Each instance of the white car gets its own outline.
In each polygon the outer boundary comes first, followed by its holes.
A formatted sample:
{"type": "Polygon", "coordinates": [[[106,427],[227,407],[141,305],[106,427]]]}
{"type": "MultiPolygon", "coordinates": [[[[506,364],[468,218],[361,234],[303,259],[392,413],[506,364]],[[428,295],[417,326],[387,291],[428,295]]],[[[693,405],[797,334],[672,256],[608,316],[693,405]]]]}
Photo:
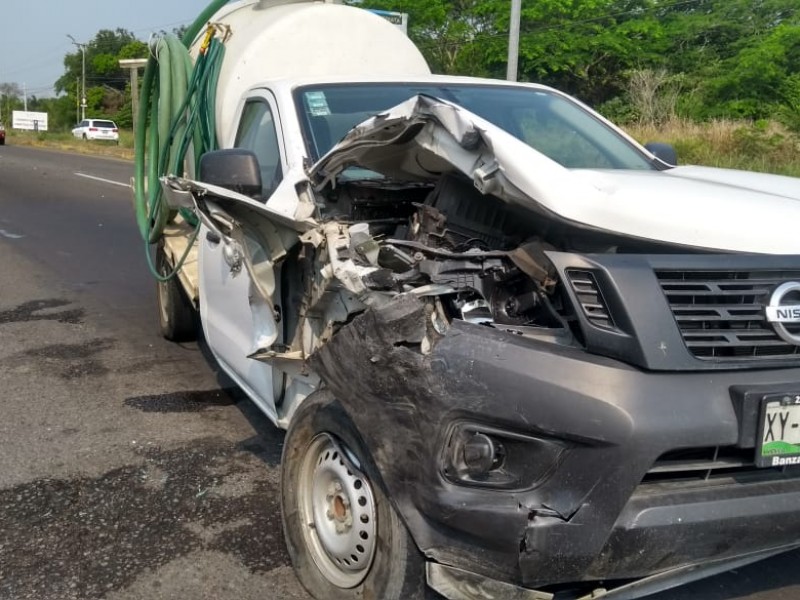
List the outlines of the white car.
{"type": "Polygon", "coordinates": [[[72,129],[73,136],[85,140],[103,140],[119,142],[119,130],[116,124],[112,120],[96,119],[84,119],[72,129]]]}

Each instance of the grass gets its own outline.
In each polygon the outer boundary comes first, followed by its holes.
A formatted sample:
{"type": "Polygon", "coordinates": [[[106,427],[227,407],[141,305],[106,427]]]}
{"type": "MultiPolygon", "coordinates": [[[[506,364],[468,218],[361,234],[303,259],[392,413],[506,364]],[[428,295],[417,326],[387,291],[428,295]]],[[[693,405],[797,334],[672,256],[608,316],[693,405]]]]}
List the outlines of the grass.
{"type": "Polygon", "coordinates": [[[73,137],[71,132],[43,132],[19,131],[7,128],[6,135],[6,143],[10,145],[30,146],[44,148],[50,148],[68,152],[112,157],[132,160],[134,155],[133,132],[120,129],[120,140],[118,145],[109,142],[96,140],[86,141],[73,137]]]}
{"type": "Polygon", "coordinates": [[[800,177],[800,135],[789,130],[775,122],[748,122],[724,120],[701,123],[678,119],[659,125],[632,124],[623,128],[639,142],[659,141],[672,144],[677,152],[680,164],[693,164],[774,173],[800,177]]]}

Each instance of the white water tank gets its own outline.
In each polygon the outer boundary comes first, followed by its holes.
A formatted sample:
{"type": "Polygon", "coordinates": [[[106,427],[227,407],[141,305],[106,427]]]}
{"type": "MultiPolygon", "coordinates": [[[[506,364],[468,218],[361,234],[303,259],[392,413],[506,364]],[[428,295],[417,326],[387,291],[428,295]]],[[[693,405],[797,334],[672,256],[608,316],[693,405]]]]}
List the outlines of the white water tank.
{"type": "MultiPolygon", "coordinates": [[[[218,134],[223,139],[241,96],[248,89],[260,83],[276,79],[339,76],[390,76],[400,79],[431,74],[423,55],[400,29],[381,17],[362,9],[323,1],[241,0],[224,6],[209,21],[230,27],[230,36],[225,43],[225,53],[218,83],[216,115],[218,134]]],[[[196,55],[199,41],[205,36],[202,31],[192,47],[192,54],[196,55]]]]}

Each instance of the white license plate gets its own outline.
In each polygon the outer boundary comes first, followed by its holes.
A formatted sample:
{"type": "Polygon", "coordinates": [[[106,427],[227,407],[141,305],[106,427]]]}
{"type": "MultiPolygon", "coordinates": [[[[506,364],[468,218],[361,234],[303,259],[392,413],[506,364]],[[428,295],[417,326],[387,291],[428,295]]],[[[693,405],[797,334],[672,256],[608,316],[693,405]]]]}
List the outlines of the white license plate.
{"type": "Polygon", "coordinates": [[[762,402],[759,440],[756,451],[756,464],[760,467],[776,467],[800,465],[800,394],[776,394],[765,397],[762,402]]]}

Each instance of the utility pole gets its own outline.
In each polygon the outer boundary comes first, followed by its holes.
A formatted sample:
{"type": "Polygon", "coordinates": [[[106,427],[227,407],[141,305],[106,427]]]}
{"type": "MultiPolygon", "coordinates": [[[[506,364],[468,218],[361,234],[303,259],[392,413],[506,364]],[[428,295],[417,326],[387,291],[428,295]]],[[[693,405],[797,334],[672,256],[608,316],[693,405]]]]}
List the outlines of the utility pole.
{"type": "Polygon", "coordinates": [[[518,60],[519,46],[520,28],[521,0],[511,0],[511,12],[509,36],[507,71],[506,79],[509,81],[517,81],[518,71],[518,60]]]}
{"type": "Polygon", "coordinates": [[[149,59],[121,59],[119,62],[120,67],[129,69],[130,73],[131,92],[132,102],[132,111],[133,127],[136,131],[138,116],[139,95],[138,90],[138,70],[146,66],[149,59]]]}
{"type": "Polygon", "coordinates": [[[73,44],[80,48],[82,55],[82,73],[81,106],[81,120],[85,120],[86,98],[85,69],[85,54],[86,44],[77,42],[69,33],[67,36],[71,40],[73,44]]]}

